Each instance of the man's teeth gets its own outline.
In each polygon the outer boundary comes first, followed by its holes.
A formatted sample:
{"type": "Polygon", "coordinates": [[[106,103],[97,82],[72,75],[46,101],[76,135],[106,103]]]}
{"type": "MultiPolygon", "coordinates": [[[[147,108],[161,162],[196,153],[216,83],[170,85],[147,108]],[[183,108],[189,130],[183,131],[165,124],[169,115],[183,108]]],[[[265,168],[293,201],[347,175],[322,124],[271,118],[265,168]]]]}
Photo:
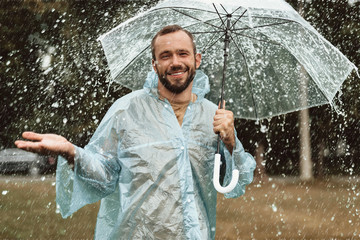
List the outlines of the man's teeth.
{"type": "Polygon", "coordinates": [[[179,75],[184,73],[185,72],[180,72],[178,73],[173,73],[169,75],[179,75]]]}

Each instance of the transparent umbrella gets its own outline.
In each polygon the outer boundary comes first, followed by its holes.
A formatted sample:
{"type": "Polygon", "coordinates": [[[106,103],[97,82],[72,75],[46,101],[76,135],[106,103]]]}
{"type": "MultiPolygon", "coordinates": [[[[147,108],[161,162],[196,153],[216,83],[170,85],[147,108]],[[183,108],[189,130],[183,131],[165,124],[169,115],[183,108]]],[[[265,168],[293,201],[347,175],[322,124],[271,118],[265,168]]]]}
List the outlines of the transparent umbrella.
{"type": "Polygon", "coordinates": [[[332,102],[333,98],[340,89],[343,82],[352,71],[358,69],[342,53],[325,39],[288,4],[282,0],[195,0],[191,1],[183,0],[168,0],[161,2],[149,10],[121,24],[99,38],[103,46],[113,80],[131,89],[141,89],[147,73],[151,70],[151,56],[150,45],[152,37],[165,25],[177,24],[185,28],[194,34],[197,47],[203,56],[201,69],[209,75],[211,88],[207,98],[216,103],[225,98],[227,108],[233,111],[235,117],[247,119],[262,119],[332,102]]]}

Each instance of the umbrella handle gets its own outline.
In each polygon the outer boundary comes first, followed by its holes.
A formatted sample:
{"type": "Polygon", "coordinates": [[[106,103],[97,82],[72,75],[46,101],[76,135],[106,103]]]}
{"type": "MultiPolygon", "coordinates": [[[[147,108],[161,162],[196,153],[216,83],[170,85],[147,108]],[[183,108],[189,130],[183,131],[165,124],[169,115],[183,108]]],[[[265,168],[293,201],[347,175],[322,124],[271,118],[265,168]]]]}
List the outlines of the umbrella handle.
{"type": "Polygon", "coordinates": [[[213,184],[216,190],[221,193],[227,193],[233,190],[235,187],[238,181],[239,177],[239,171],[236,169],[235,168],[232,172],[232,177],[231,181],[229,185],[225,187],[222,187],[219,182],[220,174],[221,156],[219,153],[216,153],[215,156],[214,165],[213,180],[213,184]]]}

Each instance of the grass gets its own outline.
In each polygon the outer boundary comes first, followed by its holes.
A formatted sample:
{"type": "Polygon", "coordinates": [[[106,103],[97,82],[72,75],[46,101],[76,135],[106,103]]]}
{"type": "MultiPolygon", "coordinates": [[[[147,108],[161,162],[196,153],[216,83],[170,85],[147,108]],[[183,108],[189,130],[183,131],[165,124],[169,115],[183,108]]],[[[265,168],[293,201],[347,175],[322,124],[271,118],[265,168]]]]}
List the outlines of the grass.
{"type": "MultiPolygon", "coordinates": [[[[247,188],[247,192],[243,197],[235,199],[224,199],[222,195],[218,195],[216,239],[360,239],[360,198],[359,181],[353,180],[331,179],[306,183],[299,182],[294,179],[270,179],[270,181],[253,183],[247,188]]],[[[92,239],[95,226],[97,212],[99,207],[98,203],[84,207],[67,219],[63,219],[56,210],[55,195],[55,179],[51,177],[24,180],[23,178],[1,176],[0,181],[0,214],[1,218],[0,233],[0,239],[92,239]]]]}

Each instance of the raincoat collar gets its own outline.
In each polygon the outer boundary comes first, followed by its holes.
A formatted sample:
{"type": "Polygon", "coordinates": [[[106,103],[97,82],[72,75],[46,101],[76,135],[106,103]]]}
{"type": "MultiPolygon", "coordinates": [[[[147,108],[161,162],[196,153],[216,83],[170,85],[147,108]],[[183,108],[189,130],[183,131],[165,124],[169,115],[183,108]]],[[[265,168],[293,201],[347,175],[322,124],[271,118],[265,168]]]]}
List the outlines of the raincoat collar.
{"type": "MultiPolygon", "coordinates": [[[[209,81],[208,77],[205,73],[200,70],[196,70],[196,73],[193,82],[192,93],[196,94],[198,100],[203,99],[206,94],[209,93],[210,89],[209,81]]],[[[143,87],[146,91],[155,96],[158,97],[157,86],[158,88],[158,75],[154,72],[156,71],[152,71],[148,73],[145,83],[143,87]]]]}

